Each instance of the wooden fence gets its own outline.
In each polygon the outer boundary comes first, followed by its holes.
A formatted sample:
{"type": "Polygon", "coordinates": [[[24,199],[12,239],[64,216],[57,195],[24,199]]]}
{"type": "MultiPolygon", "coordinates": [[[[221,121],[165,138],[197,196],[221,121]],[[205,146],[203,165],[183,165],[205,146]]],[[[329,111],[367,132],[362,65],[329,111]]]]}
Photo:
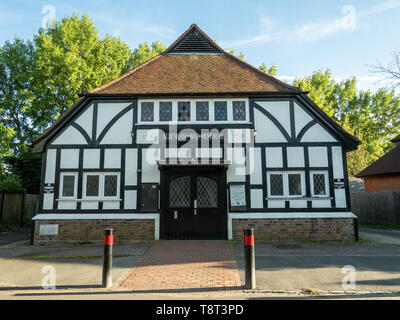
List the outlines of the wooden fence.
{"type": "Polygon", "coordinates": [[[5,226],[16,225],[30,225],[32,217],[36,214],[38,207],[39,199],[39,195],[27,194],[22,192],[20,193],[0,193],[0,223],[5,226]]]}
{"type": "Polygon", "coordinates": [[[400,224],[400,191],[380,191],[378,192],[367,192],[355,194],[351,194],[351,203],[353,212],[359,219],[359,223],[384,224],[400,224]]]}

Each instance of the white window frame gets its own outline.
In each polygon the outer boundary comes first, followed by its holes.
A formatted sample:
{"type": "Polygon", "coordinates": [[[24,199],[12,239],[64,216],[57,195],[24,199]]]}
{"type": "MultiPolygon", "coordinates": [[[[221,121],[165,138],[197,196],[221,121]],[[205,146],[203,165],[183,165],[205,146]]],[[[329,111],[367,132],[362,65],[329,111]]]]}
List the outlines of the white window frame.
{"type": "Polygon", "coordinates": [[[59,198],[62,199],[76,199],[77,197],[77,193],[78,177],[78,173],[76,172],[61,172],[60,175],[60,183],[59,198]],[[74,193],[72,197],[63,196],[64,181],[64,177],[67,176],[74,176],[74,193]]]}
{"type": "Polygon", "coordinates": [[[305,180],[305,172],[303,171],[268,171],[267,174],[268,198],[301,198],[305,196],[306,195],[305,180]],[[274,175],[275,174],[279,174],[283,175],[283,195],[271,195],[271,190],[270,175],[274,175]],[[301,178],[301,187],[302,191],[301,195],[290,195],[289,192],[289,174],[300,174],[301,178]]]}
{"type": "Polygon", "coordinates": [[[84,172],[83,174],[82,185],[83,183],[82,190],[82,199],[85,200],[120,200],[120,173],[118,172],[84,172]],[[105,196],[104,194],[104,190],[105,176],[109,176],[110,175],[116,175],[117,177],[117,194],[115,197],[109,196],[105,196]],[[95,175],[99,176],[99,189],[98,196],[86,196],[87,178],[87,176],[93,176],[91,175],[95,175]]]}
{"type": "Polygon", "coordinates": [[[224,98],[210,99],[203,98],[195,99],[187,99],[182,98],[178,99],[140,99],[138,102],[138,124],[142,125],[163,124],[209,124],[210,122],[218,124],[246,124],[250,123],[250,116],[249,99],[238,98],[222,99],[224,98]],[[204,102],[204,101],[208,102],[209,106],[209,121],[197,121],[196,116],[196,102],[204,102]],[[227,121],[215,121],[214,104],[217,101],[223,101],[227,103],[227,121]],[[172,102],[172,121],[159,121],[159,110],[160,102],[172,102]],[[186,102],[190,102],[191,108],[191,117],[190,121],[178,121],[178,102],[186,102]],[[154,102],[154,121],[142,121],[141,116],[141,106],[143,102],[154,102]],[[243,102],[245,103],[246,111],[246,120],[233,120],[233,101],[243,102]]]}
{"type": "Polygon", "coordinates": [[[329,197],[330,193],[329,184],[329,176],[328,171],[310,171],[310,185],[311,193],[312,197],[320,198],[324,198],[329,197]],[[326,194],[324,195],[315,195],[314,192],[314,174],[323,174],[325,177],[325,188],[326,194]]]}

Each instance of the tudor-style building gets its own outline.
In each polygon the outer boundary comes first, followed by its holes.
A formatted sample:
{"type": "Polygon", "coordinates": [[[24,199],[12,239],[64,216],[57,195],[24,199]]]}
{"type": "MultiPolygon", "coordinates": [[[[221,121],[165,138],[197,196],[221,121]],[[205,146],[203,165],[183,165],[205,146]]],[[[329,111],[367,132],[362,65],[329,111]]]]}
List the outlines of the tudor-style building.
{"type": "Polygon", "coordinates": [[[86,93],[47,130],[33,142],[33,151],[43,153],[42,190],[39,213],[35,218],[34,244],[61,242],[101,241],[103,227],[114,227],[117,242],[158,239],[241,239],[243,227],[253,226],[258,240],[303,239],[354,240],[354,216],[351,212],[346,161],[346,152],[356,149],[359,141],[341,128],[315,105],[303,91],[266,74],[223,50],[196,26],[192,26],[164,52],[108,83],[86,93]]]}

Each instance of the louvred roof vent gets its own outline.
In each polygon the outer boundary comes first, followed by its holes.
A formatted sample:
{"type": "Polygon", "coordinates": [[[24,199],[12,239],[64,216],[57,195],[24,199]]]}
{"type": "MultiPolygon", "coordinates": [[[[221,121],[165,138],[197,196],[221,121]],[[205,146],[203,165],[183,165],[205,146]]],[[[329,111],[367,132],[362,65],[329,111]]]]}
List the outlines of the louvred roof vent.
{"type": "Polygon", "coordinates": [[[183,35],[168,48],[166,52],[170,54],[198,53],[205,53],[209,54],[216,53],[221,53],[224,51],[213,41],[197,27],[194,23],[183,35]]]}

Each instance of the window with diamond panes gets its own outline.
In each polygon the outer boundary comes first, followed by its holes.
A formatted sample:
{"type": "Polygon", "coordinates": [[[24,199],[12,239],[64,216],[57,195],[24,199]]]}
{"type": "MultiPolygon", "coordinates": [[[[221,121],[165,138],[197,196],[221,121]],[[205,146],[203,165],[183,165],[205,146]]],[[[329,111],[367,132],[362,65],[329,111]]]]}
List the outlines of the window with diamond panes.
{"type": "Polygon", "coordinates": [[[270,177],[270,192],[271,196],[282,196],[284,195],[283,182],[283,175],[281,174],[271,174],[270,177]]]}
{"type": "Polygon", "coordinates": [[[141,120],[145,122],[149,122],[154,121],[154,103],[152,102],[142,102],[141,105],[141,120]]]}
{"type": "Polygon", "coordinates": [[[209,178],[204,177],[201,177],[197,178],[197,202],[198,208],[217,208],[218,206],[218,202],[217,204],[218,198],[218,190],[216,181],[213,180],[209,178]]]}
{"type": "Polygon", "coordinates": [[[196,102],[196,120],[199,121],[208,121],[209,119],[209,103],[207,102],[196,102]]]}
{"type": "Polygon", "coordinates": [[[118,176],[116,175],[105,175],[104,178],[104,196],[107,197],[115,197],[117,196],[118,188],[118,176]]]}
{"type": "Polygon", "coordinates": [[[214,115],[215,121],[227,121],[227,102],[225,101],[218,101],[214,103],[214,115]]]}
{"type": "Polygon", "coordinates": [[[174,179],[170,184],[169,189],[169,206],[172,208],[186,208],[190,207],[190,178],[191,177],[187,176],[186,177],[182,177],[174,179]]]}
{"type": "Polygon", "coordinates": [[[288,177],[289,191],[289,195],[293,195],[295,196],[302,195],[302,187],[301,174],[289,174],[288,177]]]}
{"type": "Polygon", "coordinates": [[[325,174],[313,174],[313,185],[314,195],[317,196],[324,196],[327,194],[326,189],[326,183],[325,178],[326,180],[325,174]]]}
{"type": "Polygon", "coordinates": [[[159,120],[162,121],[172,121],[172,102],[160,102],[159,109],[159,120]]]}
{"type": "Polygon", "coordinates": [[[74,197],[75,193],[74,194],[75,182],[75,176],[73,175],[64,175],[63,178],[63,187],[62,196],[65,197],[74,197]]]}
{"type": "Polygon", "coordinates": [[[86,178],[86,196],[89,197],[98,197],[99,195],[99,175],[87,175],[86,178]]]}
{"type": "Polygon", "coordinates": [[[191,120],[190,103],[191,102],[178,102],[178,121],[189,121],[191,120]]]}
{"type": "Polygon", "coordinates": [[[233,120],[236,121],[245,121],[246,119],[246,106],[244,101],[234,101],[233,104],[233,120]]]}

